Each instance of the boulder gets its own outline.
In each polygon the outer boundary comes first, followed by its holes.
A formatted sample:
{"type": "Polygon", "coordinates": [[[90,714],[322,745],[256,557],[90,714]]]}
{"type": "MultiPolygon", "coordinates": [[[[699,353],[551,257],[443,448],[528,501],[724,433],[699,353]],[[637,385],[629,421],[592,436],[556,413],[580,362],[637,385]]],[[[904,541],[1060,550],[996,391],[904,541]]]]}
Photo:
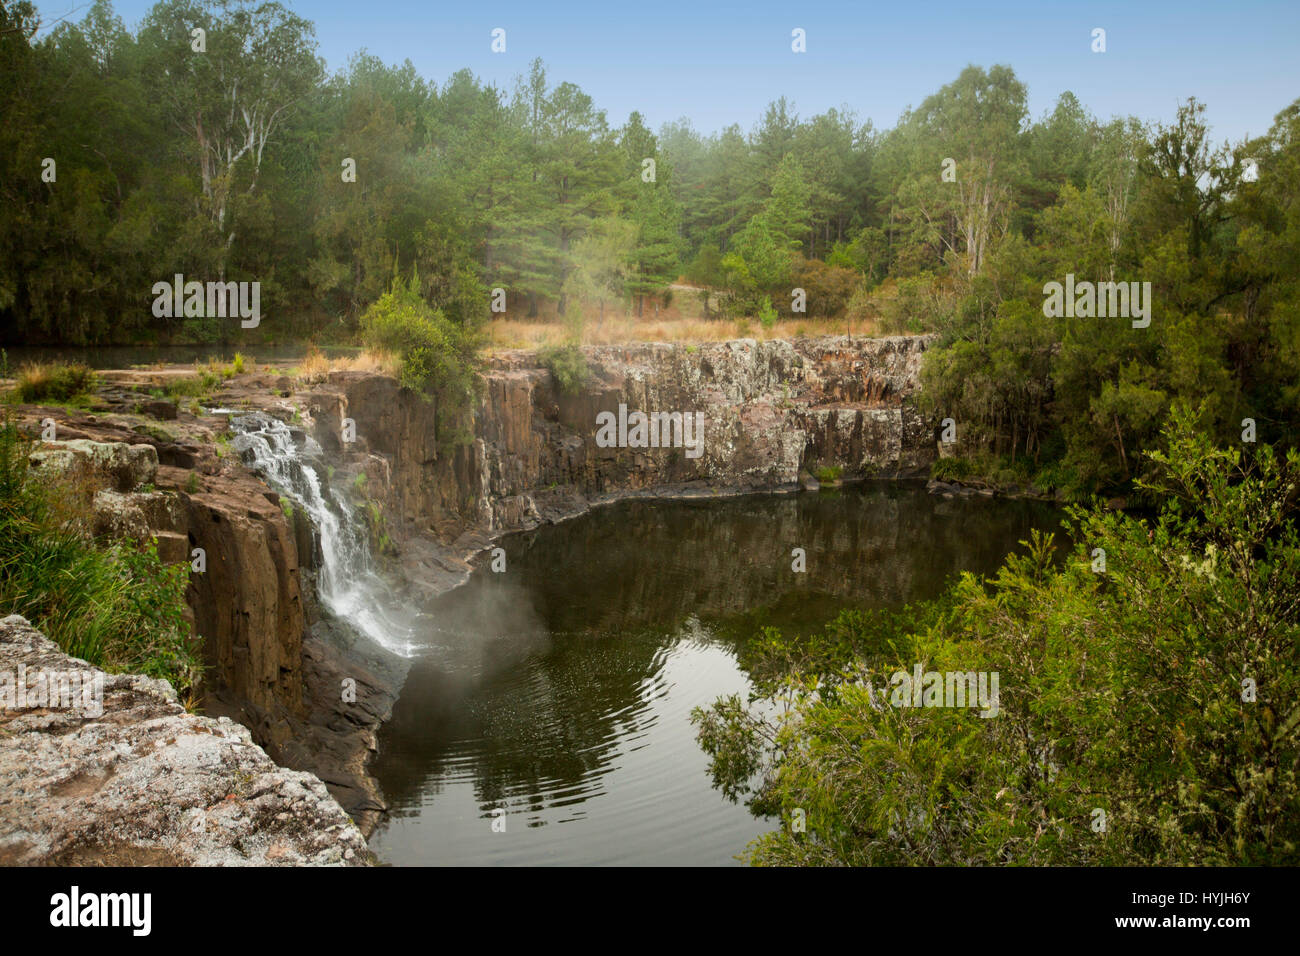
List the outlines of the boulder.
{"type": "Polygon", "coordinates": [[[128,492],[153,481],[159,465],[157,450],[151,445],[120,442],[100,442],[83,439],[44,442],[29,454],[31,465],[46,474],[90,482],[99,487],[122,492],[128,492]]]}
{"type": "Polygon", "coordinates": [[[178,416],[177,406],[172,402],[164,400],[152,400],[141,404],[142,413],[161,420],[176,420],[178,416]]]}

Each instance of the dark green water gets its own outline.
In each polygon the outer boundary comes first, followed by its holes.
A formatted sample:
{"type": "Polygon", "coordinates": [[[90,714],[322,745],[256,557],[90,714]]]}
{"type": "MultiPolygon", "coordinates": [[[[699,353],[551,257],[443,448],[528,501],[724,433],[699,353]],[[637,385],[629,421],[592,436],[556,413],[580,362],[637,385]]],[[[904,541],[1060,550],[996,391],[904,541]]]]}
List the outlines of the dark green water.
{"type": "Polygon", "coordinates": [[[465,586],[439,599],[428,614],[427,649],[412,668],[372,766],[393,811],[370,840],[380,859],[395,864],[726,864],[768,825],[712,790],[689,717],[692,708],[748,686],[736,660],[736,641],[759,623],[814,630],[845,606],[892,606],[938,594],[947,579],[962,570],[991,572],[1033,527],[1056,529],[1060,515],[1045,504],[987,499],[947,500],[928,495],[919,484],[871,483],[836,492],[699,501],[630,501],[505,541],[507,572],[479,569],[465,586]],[[792,573],[790,552],[797,546],[807,550],[807,573],[792,573]],[[504,831],[492,811],[504,808],[504,831]]]}

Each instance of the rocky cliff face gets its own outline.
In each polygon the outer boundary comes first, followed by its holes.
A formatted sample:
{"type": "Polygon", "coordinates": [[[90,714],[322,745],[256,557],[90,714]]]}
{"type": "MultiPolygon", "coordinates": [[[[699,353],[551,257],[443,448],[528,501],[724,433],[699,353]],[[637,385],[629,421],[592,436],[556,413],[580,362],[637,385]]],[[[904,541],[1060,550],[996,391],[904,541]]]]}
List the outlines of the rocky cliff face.
{"type": "MultiPolygon", "coordinates": [[[[34,444],[31,463],[67,493],[82,496],[90,531],[107,537],[156,538],[161,560],[189,563],[196,548],[203,552],[204,571],[190,574],[187,601],[193,633],[200,638],[206,668],[198,700],[206,713],[239,721],[279,764],[320,775],[339,802],[368,829],[382,805],[364,766],[375,745],[375,731],[389,713],[399,685],[384,655],[350,645],[349,634],[332,635],[330,622],[320,620],[300,564],[300,553],[311,566],[311,530],[288,518],[277,494],[245,468],[222,440],[226,425],[223,415],[186,415],[164,401],[163,425],[139,413],[141,395],[129,388],[154,388],[166,373],[106,373],[108,384],[91,412],[21,405],[16,411],[28,434],[39,434],[41,420],[54,419],[57,439],[34,444]],[[344,677],[356,681],[356,700],[343,704],[339,688],[344,677]]],[[[221,399],[264,409],[289,421],[298,411],[279,394],[288,380],[248,376],[236,401],[234,386],[221,399]]]]}
{"type": "Polygon", "coordinates": [[[303,715],[302,646],[305,621],[295,537],[281,510],[278,496],[229,457],[218,454],[210,433],[199,423],[170,430],[135,431],[124,421],[74,411],[58,418],[57,440],[39,443],[31,455],[32,465],[86,495],[95,531],[112,536],[157,537],[160,557],[166,562],[190,562],[196,548],[202,551],[205,570],[190,575],[187,599],[194,631],[204,637],[203,652],[210,676],[205,692],[215,702],[224,701],[269,746],[281,745],[294,734],[289,718],[303,715]]]}
{"type": "MultiPolygon", "coordinates": [[[[743,340],[694,346],[650,344],[588,348],[589,382],[566,393],[534,352],[501,352],[490,360],[465,443],[440,435],[435,406],[376,372],[337,372],[305,392],[276,371],[246,374],[222,383],[211,401],[228,409],[256,410],[303,426],[322,446],[332,477],[374,519],[375,549],[386,549],[413,602],[466,579],[470,558],[497,535],[580,514],[591,506],[629,496],[708,495],[794,488],[821,467],[836,467],[847,478],[914,474],[935,457],[934,427],[914,409],[925,336],[851,340],[841,337],[788,342],[743,340]],[[698,457],[683,447],[603,447],[596,440],[598,414],[620,412],[700,414],[704,426],[698,457]],[[343,420],[355,422],[355,441],[344,441],[343,420]]],[[[397,660],[354,635],[316,606],[311,584],[317,563],[312,530],[224,445],[227,412],[177,406],[150,396],[189,369],[109,373],[90,412],[20,405],[16,414],[32,436],[48,416],[57,421],[57,441],[38,443],[32,464],[74,478],[84,489],[96,534],[157,538],[164,560],[189,561],[195,547],[205,551],[206,571],[191,576],[188,604],[209,666],[202,704],[209,713],[235,719],[278,763],[317,774],[367,832],[383,809],[381,798],[365,767],[405,673],[397,660]],[[339,695],[342,681],[354,684],[355,701],[339,695]]],[[[58,859],[60,840],[50,840],[32,859],[58,859]]],[[[150,706],[124,708],[121,723],[151,713],[150,706]]]]}
{"type": "Polygon", "coordinates": [[[186,714],[168,683],[135,675],[109,675],[65,654],[18,615],[0,619],[0,865],[359,865],[371,859],[363,836],[314,775],[278,768],[239,723],[186,714]],[[90,692],[62,693],[73,686],[90,692]]]}
{"type": "Polygon", "coordinates": [[[899,337],[858,340],[832,337],[794,342],[742,340],[693,346],[653,344],[585,349],[592,377],[584,388],[566,394],[533,352],[497,353],[486,372],[469,445],[439,447],[435,407],[381,376],[337,372],[308,399],[316,436],[323,446],[358,459],[377,482],[385,509],[409,533],[431,533],[446,543],[467,532],[491,535],[577,514],[592,504],[636,493],[730,493],[793,487],[803,473],[834,465],[847,478],[919,474],[935,458],[934,426],[915,410],[919,368],[928,337],[899,337]],[[704,431],[698,458],[681,447],[600,447],[595,440],[599,413],[618,414],[620,404],[630,412],[700,413],[704,431]],[[357,440],[350,448],[340,441],[341,421],[355,421],[357,440]]]}

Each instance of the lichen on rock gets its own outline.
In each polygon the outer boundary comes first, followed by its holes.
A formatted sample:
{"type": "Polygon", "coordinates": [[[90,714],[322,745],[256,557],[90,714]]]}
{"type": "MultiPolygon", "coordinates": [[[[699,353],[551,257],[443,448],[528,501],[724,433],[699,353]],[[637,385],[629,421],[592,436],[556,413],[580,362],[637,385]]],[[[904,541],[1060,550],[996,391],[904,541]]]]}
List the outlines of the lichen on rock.
{"type": "Polygon", "coordinates": [[[253,740],[246,728],[227,719],[187,715],[168,682],[137,675],[108,675],[62,652],[19,615],[0,619],[0,683],[8,678],[9,696],[0,700],[0,865],[362,865],[372,859],[361,833],[315,775],[279,768],[253,740]],[[16,706],[12,689],[21,672],[25,681],[37,672],[75,674],[84,683],[102,679],[102,709],[73,706],[16,706]]]}

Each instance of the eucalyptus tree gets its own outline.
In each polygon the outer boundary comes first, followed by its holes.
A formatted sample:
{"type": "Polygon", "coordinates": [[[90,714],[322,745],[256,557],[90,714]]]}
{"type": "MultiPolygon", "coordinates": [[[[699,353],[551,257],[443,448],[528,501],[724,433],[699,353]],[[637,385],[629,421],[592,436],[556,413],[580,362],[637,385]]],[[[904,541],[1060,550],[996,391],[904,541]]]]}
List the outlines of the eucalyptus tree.
{"type": "Polygon", "coordinates": [[[266,151],[293,108],[316,89],[324,70],[315,50],[313,25],[274,0],[162,0],[147,15],[139,39],[149,58],[151,84],[161,96],[168,119],[187,141],[186,151],[197,172],[201,185],[203,214],[208,218],[220,243],[219,272],[224,279],[226,255],[237,235],[232,213],[237,199],[255,192],[266,151]]]}
{"type": "Polygon", "coordinates": [[[968,277],[980,274],[996,242],[1007,232],[1018,179],[1023,165],[1021,134],[1027,116],[1026,89],[1008,66],[995,66],[988,70],[970,65],[950,84],[925,100],[918,109],[904,116],[896,132],[905,156],[905,177],[897,192],[899,215],[915,241],[936,243],[944,253],[961,259],[968,277]]]}

